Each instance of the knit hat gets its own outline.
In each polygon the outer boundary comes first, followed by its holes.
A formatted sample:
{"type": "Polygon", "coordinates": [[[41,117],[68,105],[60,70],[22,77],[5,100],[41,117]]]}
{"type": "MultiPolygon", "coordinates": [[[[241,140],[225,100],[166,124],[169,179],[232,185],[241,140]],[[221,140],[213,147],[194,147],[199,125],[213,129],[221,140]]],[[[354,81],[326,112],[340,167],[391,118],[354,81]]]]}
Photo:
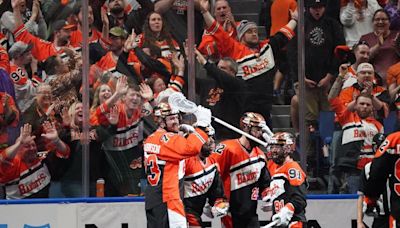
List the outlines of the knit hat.
{"type": "Polygon", "coordinates": [[[368,63],[362,63],[358,65],[357,69],[357,73],[358,73],[362,71],[373,71],[374,73],[374,68],[372,64],[368,63]]]}
{"type": "Polygon", "coordinates": [[[11,47],[8,52],[9,57],[12,59],[13,59],[17,58],[21,56],[25,53],[31,50],[32,49],[32,45],[31,43],[27,44],[20,41],[16,42],[11,46],[11,47]]]}
{"type": "Polygon", "coordinates": [[[237,27],[238,40],[240,41],[242,37],[246,32],[247,31],[252,28],[257,28],[257,24],[253,22],[246,20],[242,20],[238,26],[237,27]]]}

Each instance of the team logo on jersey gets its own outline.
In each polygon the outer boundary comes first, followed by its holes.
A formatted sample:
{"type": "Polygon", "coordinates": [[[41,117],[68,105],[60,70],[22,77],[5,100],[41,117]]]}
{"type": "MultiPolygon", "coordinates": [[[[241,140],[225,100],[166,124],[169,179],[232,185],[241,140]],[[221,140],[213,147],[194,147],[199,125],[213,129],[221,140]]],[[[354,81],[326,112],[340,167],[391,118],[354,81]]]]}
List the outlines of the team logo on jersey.
{"type": "Polygon", "coordinates": [[[266,201],[272,201],[285,192],[284,185],[285,181],[282,179],[276,179],[272,181],[271,181],[269,189],[266,190],[266,198],[265,196],[266,201]]]}
{"type": "Polygon", "coordinates": [[[258,174],[258,170],[253,171],[252,173],[252,171],[241,173],[236,174],[237,179],[238,181],[238,185],[243,184],[241,183],[246,183],[246,182],[255,180],[257,178],[258,174]]]}
{"type": "Polygon", "coordinates": [[[316,46],[320,46],[324,44],[325,42],[324,33],[323,29],[319,27],[314,27],[309,34],[309,37],[310,43],[316,46]]]}
{"type": "Polygon", "coordinates": [[[213,178],[209,178],[207,181],[199,183],[193,182],[192,181],[191,188],[193,193],[203,193],[210,187],[213,182],[213,178]]]}
{"type": "Polygon", "coordinates": [[[264,59],[256,60],[257,64],[242,66],[243,71],[244,73],[244,77],[245,77],[259,71],[263,71],[261,70],[268,68],[269,60],[265,58],[264,59]]]}
{"type": "Polygon", "coordinates": [[[220,88],[212,88],[209,92],[209,94],[208,92],[209,98],[208,97],[207,101],[209,105],[210,106],[214,106],[220,101],[221,97],[222,93],[223,95],[224,90],[220,88]]]}
{"type": "Polygon", "coordinates": [[[140,158],[134,159],[132,160],[130,164],[130,168],[133,169],[143,168],[142,167],[142,162],[143,164],[142,159],[142,157],[138,157],[140,158]]]}
{"type": "Polygon", "coordinates": [[[28,183],[22,183],[18,185],[18,189],[19,189],[21,195],[23,195],[32,191],[36,189],[44,183],[48,177],[49,176],[45,173],[40,173],[37,177],[37,178],[28,183]]]}

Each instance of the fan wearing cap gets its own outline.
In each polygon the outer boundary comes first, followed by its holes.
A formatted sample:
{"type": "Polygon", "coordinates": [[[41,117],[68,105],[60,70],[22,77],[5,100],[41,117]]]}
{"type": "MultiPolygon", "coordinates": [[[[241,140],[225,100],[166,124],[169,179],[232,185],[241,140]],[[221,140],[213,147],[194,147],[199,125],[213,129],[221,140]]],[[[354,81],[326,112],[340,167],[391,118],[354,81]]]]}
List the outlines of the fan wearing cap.
{"type": "Polygon", "coordinates": [[[269,188],[262,200],[267,202],[267,204],[272,205],[272,213],[273,211],[272,221],[277,221],[277,226],[303,228],[306,221],[305,213],[306,204],[306,192],[307,186],[306,175],[298,163],[293,160],[291,156],[295,149],[295,137],[291,133],[285,132],[276,132],[271,138],[267,148],[269,160],[268,163],[268,169],[271,175],[271,182],[269,188]]]}
{"type": "Polygon", "coordinates": [[[288,24],[281,28],[277,34],[265,40],[259,41],[257,24],[246,20],[241,21],[237,29],[238,41],[230,36],[213,17],[208,10],[210,4],[205,0],[200,1],[201,9],[208,33],[213,36],[216,41],[217,47],[223,57],[230,57],[238,62],[238,71],[237,76],[242,78],[246,82],[248,89],[246,92],[246,105],[245,110],[252,111],[259,113],[266,117],[269,121],[270,112],[272,107],[273,81],[274,76],[277,69],[275,56],[288,42],[294,35],[294,30],[297,24],[297,19],[298,15],[297,10],[290,13],[291,19],[288,24]]]}
{"type": "MultiPolygon", "coordinates": [[[[344,173],[348,186],[347,193],[355,194],[358,190],[359,179],[362,170],[366,164],[372,160],[374,152],[372,149],[372,139],[375,134],[379,133],[383,133],[383,126],[379,121],[374,118],[374,109],[375,97],[371,94],[372,86],[356,94],[358,94],[354,100],[354,105],[350,107],[338,96],[344,80],[342,74],[343,76],[346,70],[345,68],[340,70],[339,75],[335,81],[328,96],[331,105],[337,116],[338,121],[342,129],[343,134],[341,142],[337,149],[338,153],[335,158],[336,173],[344,173]]],[[[359,64],[358,72],[366,71],[366,76],[373,77],[373,66],[367,63],[359,64]]]]}
{"type": "MultiPolygon", "coordinates": [[[[214,152],[210,155],[209,159],[217,164],[224,184],[224,191],[230,205],[230,215],[223,217],[222,221],[226,227],[248,228],[253,227],[259,227],[257,211],[257,200],[264,192],[268,188],[270,181],[270,177],[266,167],[266,158],[264,153],[259,147],[258,143],[255,142],[243,135],[240,138],[225,140],[218,144],[214,152]]],[[[252,112],[247,112],[242,115],[240,122],[241,130],[261,140],[268,141],[272,133],[267,126],[264,118],[261,114],[252,112]]]]}
{"type": "Polygon", "coordinates": [[[345,76],[346,80],[343,85],[342,89],[344,89],[351,86],[355,83],[357,82],[357,74],[356,76],[358,65],[362,63],[368,63],[370,58],[370,48],[367,42],[357,42],[351,49],[346,46],[342,45],[335,48],[335,55],[348,64],[348,70],[345,76]],[[346,55],[345,59],[340,56],[338,56],[342,54],[346,55]],[[339,52],[343,51],[343,54],[339,52]],[[354,59],[352,59],[353,57],[354,55],[354,59]],[[346,50],[343,49],[348,49],[346,50]]]}
{"type": "Polygon", "coordinates": [[[10,77],[13,81],[16,94],[16,99],[18,106],[22,113],[33,103],[36,92],[36,87],[41,81],[41,79],[35,75],[33,75],[31,80],[25,68],[26,65],[30,65],[32,60],[32,56],[31,52],[32,46],[31,44],[26,44],[19,41],[14,43],[8,52],[11,60],[10,63],[10,77]]]}
{"type": "MultiPolygon", "coordinates": [[[[330,88],[331,82],[337,74],[337,70],[340,63],[334,54],[335,48],[339,45],[345,45],[345,41],[342,27],[338,21],[326,15],[326,8],[327,0],[306,0],[304,4],[306,8],[304,18],[305,22],[304,29],[305,39],[304,43],[305,47],[305,85],[306,87],[304,97],[306,107],[305,122],[307,129],[315,128],[318,124],[320,111],[330,111],[330,105],[327,98],[327,92],[330,88]]],[[[311,171],[317,169],[317,149],[313,140],[310,136],[308,129],[306,133],[307,145],[306,150],[308,167],[311,171]]],[[[297,68],[295,72],[297,76],[297,68]]],[[[292,61],[297,61],[297,59],[292,61]]]]}
{"type": "Polygon", "coordinates": [[[103,72],[109,72],[111,73],[113,77],[118,78],[123,74],[119,73],[116,68],[119,57],[123,51],[124,44],[128,36],[128,34],[123,28],[119,27],[114,27],[110,29],[109,34],[109,44],[108,51],[95,65],[100,68],[103,72]]]}
{"type": "MultiPolygon", "coordinates": [[[[145,205],[147,221],[147,227],[153,228],[164,227],[187,227],[187,222],[183,202],[183,183],[185,159],[199,154],[203,145],[208,141],[208,136],[204,131],[199,128],[195,128],[193,132],[189,133],[185,138],[178,133],[180,122],[180,116],[179,111],[174,109],[167,102],[160,102],[154,109],[154,113],[155,121],[158,125],[158,129],[145,140],[144,145],[144,153],[147,178],[148,184],[145,194],[145,205]]],[[[196,111],[197,122],[197,126],[205,128],[211,124],[211,112],[207,109],[201,107],[196,111]]]]}
{"type": "MultiPolygon", "coordinates": [[[[374,68],[370,63],[362,63],[358,65],[356,75],[357,83],[355,83],[350,87],[344,89],[340,92],[339,97],[346,106],[349,111],[355,111],[354,107],[357,102],[353,98],[361,93],[367,93],[372,95],[373,107],[374,111],[378,111],[377,119],[382,121],[388,114],[389,110],[390,97],[388,91],[384,88],[375,84],[374,82],[375,78],[374,68]]],[[[344,70],[341,74],[345,75],[347,70],[344,70]]]]}
{"type": "Polygon", "coordinates": [[[45,41],[29,33],[26,27],[22,22],[21,14],[19,10],[21,0],[13,0],[12,3],[15,20],[16,28],[13,32],[16,41],[20,41],[26,43],[32,43],[32,56],[40,62],[44,61],[51,56],[60,54],[63,59],[67,57],[65,52],[64,52],[63,48],[67,47],[72,48],[69,44],[70,35],[72,30],[76,29],[75,25],[68,24],[65,20],[59,20],[52,23],[50,37],[52,38],[52,42],[45,41]]]}

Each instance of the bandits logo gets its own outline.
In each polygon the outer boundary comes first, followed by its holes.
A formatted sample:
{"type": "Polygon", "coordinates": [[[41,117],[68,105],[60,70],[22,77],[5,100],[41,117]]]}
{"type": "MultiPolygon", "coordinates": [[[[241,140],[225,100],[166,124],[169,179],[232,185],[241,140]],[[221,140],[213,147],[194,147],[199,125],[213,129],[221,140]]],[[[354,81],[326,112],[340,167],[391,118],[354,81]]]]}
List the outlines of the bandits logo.
{"type": "Polygon", "coordinates": [[[224,92],[224,90],[220,88],[212,88],[209,92],[209,99],[208,97],[207,101],[209,105],[210,106],[214,106],[220,101],[222,93],[224,92]]]}

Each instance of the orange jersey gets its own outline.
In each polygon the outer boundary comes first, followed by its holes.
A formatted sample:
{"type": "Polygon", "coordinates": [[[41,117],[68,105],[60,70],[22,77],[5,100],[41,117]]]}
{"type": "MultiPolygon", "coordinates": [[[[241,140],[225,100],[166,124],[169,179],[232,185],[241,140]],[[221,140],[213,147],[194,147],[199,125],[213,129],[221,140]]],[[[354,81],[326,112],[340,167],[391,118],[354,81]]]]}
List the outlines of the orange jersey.
{"type": "MultiPolygon", "coordinates": [[[[376,153],[371,165],[369,175],[366,182],[364,190],[365,195],[373,199],[377,199],[384,192],[388,186],[390,190],[390,214],[398,221],[400,221],[400,132],[398,131],[388,135],[385,140],[380,146],[376,153]]],[[[396,222],[397,226],[392,226],[398,228],[399,222],[396,222]]]]}
{"type": "MultiPolygon", "coordinates": [[[[83,39],[82,35],[82,31],[79,29],[78,29],[71,32],[70,41],[70,45],[76,47],[80,46],[81,48],[83,39]]],[[[91,28],[91,34],[89,38],[89,43],[93,43],[98,42],[101,37],[102,34],[96,29],[91,28]]]]}
{"type": "MultiPolygon", "coordinates": [[[[383,106],[380,110],[376,110],[378,111],[379,120],[380,119],[386,118],[389,114],[389,106],[387,102],[390,102],[390,100],[388,92],[384,87],[380,86],[373,86],[372,93],[372,95],[376,97],[381,101],[383,102],[383,106]]],[[[340,92],[339,97],[341,100],[345,105],[346,106],[351,102],[360,94],[363,89],[358,83],[356,83],[351,86],[344,89],[340,92]]]]}
{"type": "MultiPolygon", "coordinates": [[[[339,98],[347,107],[348,103],[349,103],[353,101],[355,97],[356,97],[361,93],[362,89],[358,84],[354,84],[354,85],[349,87],[342,90],[339,95],[339,98]]],[[[373,95],[376,97],[378,97],[384,93],[387,93],[387,91],[384,87],[378,86],[374,86],[372,91],[372,95],[373,95]]]]}
{"type": "Polygon", "coordinates": [[[294,214],[290,222],[301,221],[306,222],[305,214],[306,200],[306,175],[298,163],[292,160],[284,162],[282,165],[279,165],[270,160],[268,162],[268,168],[271,175],[271,181],[269,189],[266,192],[266,197],[267,201],[272,203],[272,208],[274,214],[278,213],[282,207],[287,206],[293,209],[294,214]]]}
{"type": "MultiPolygon", "coordinates": [[[[118,122],[116,125],[117,129],[115,134],[104,142],[103,143],[103,148],[109,151],[121,151],[130,149],[138,145],[143,139],[143,123],[142,119],[143,113],[147,110],[140,108],[135,110],[131,117],[127,116],[126,107],[122,100],[117,103],[119,116],[118,117],[118,122]]],[[[107,126],[109,125],[106,115],[109,113],[110,109],[104,102],[96,110],[97,120],[99,124],[107,126]]]]}
{"type": "MultiPolygon", "coordinates": [[[[198,47],[198,50],[204,55],[208,56],[212,56],[217,59],[219,59],[224,56],[220,55],[221,51],[216,44],[216,41],[213,36],[208,33],[206,29],[203,34],[201,42],[198,47]]],[[[235,28],[231,28],[228,32],[229,36],[237,40],[237,32],[235,28]]],[[[240,22],[236,22],[236,26],[239,26],[240,22]]]]}
{"type": "Polygon", "coordinates": [[[393,65],[388,68],[387,73],[386,82],[388,86],[393,83],[396,83],[396,85],[400,85],[400,62],[397,63],[393,65]]]}
{"type": "Polygon", "coordinates": [[[167,202],[173,200],[179,200],[183,199],[183,181],[185,166],[184,168],[185,163],[184,159],[197,155],[200,151],[202,146],[208,139],[207,134],[198,128],[194,133],[189,134],[187,139],[176,133],[168,132],[166,130],[159,128],[144,141],[144,153],[148,184],[146,191],[145,206],[147,210],[153,208],[163,202],[167,202]]]}
{"type": "Polygon", "coordinates": [[[330,101],[331,105],[337,116],[339,122],[342,127],[343,134],[342,141],[343,152],[348,153],[349,157],[338,159],[347,159],[346,163],[350,162],[352,163],[356,162],[357,168],[362,169],[365,165],[371,161],[374,155],[372,148],[372,139],[375,134],[379,133],[383,133],[383,127],[381,123],[372,117],[361,119],[356,112],[350,112],[345,106],[343,102],[340,98],[336,97],[330,101]]]}
{"type": "Polygon", "coordinates": [[[194,156],[185,160],[185,198],[189,198],[203,195],[207,193],[210,189],[216,175],[218,171],[216,164],[211,163],[207,158],[204,163],[198,156],[194,156]]]}
{"type": "MultiPolygon", "coordinates": [[[[28,197],[38,193],[49,185],[51,177],[50,173],[43,159],[39,158],[35,159],[30,165],[26,164],[21,156],[24,153],[18,153],[15,157],[11,159],[5,159],[5,161],[0,163],[0,184],[4,184],[7,199],[20,199],[28,197]]],[[[70,153],[69,147],[67,146],[67,152],[61,152],[55,149],[56,146],[50,145],[45,147],[52,153],[56,153],[56,156],[60,158],[68,158],[70,153]]],[[[0,156],[5,158],[4,151],[0,151],[0,156]]]]}
{"type": "Polygon", "coordinates": [[[216,41],[219,50],[221,50],[221,55],[225,57],[230,57],[237,61],[239,69],[238,70],[237,76],[247,80],[266,74],[272,70],[275,66],[274,53],[280,50],[290,39],[294,37],[294,32],[289,28],[285,26],[280,29],[278,34],[268,39],[262,41],[258,44],[257,49],[252,49],[229,36],[229,34],[223,30],[222,26],[215,21],[207,30],[208,33],[213,36],[216,41]],[[279,32],[282,34],[278,36],[279,32]]]}
{"type": "Polygon", "coordinates": [[[118,57],[116,56],[114,56],[113,52],[109,51],[108,50],[107,54],[102,57],[95,65],[105,72],[110,72],[114,77],[119,78],[121,75],[116,69],[118,57]]]}
{"type": "Polygon", "coordinates": [[[35,36],[28,32],[27,28],[23,25],[22,25],[16,29],[13,33],[16,41],[20,41],[29,44],[27,43],[32,43],[33,45],[31,52],[32,52],[33,57],[39,61],[40,62],[44,61],[49,57],[55,55],[56,55],[62,51],[57,49],[53,43],[43,40],[35,36]]]}
{"type": "Polygon", "coordinates": [[[198,226],[202,224],[201,216],[203,212],[203,209],[207,200],[212,207],[217,200],[223,200],[224,196],[223,186],[222,181],[217,168],[216,164],[212,164],[207,158],[204,162],[198,156],[194,156],[185,160],[184,195],[184,202],[186,214],[189,225],[194,226],[198,226]]]}
{"type": "Polygon", "coordinates": [[[297,7],[297,2],[294,0],[279,0],[277,1],[273,1],[271,7],[271,23],[270,36],[274,35],[291,20],[289,11],[290,10],[294,11],[297,7]]]}
{"type": "MultiPolygon", "coordinates": [[[[100,59],[95,65],[101,69],[104,73],[107,72],[111,73],[111,74],[114,78],[118,78],[122,76],[122,74],[118,71],[117,70],[117,65],[118,57],[114,56],[113,52],[110,51],[100,59]]],[[[138,75],[140,75],[140,64],[138,64],[138,62],[137,58],[133,52],[130,52],[127,61],[128,65],[132,66],[137,74],[138,75]]],[[[94,85],[93,87],[96,88],[102,82],[97,81],[94,85]]],[[[115,88],[115,84],[111,83],[107,83],[113,88],[115,88]]]]}
{"type": "Polygon", "coordinates": [[[231,140],[226,140],[218,144],[214,152],[210,155],[209,159],[217,163],[220,169],[221,177],[224,184],[224,188],[225,194],[230,203],[230,209],[231,213],[237,215],[252,214],[252,215],[256,214],[257,201],[261,192],[269,186],[270,177],[266,168],[266,158],[263,151],[257,147],[255,147],[249,152],[240,144],[239,139],[233,139],[231,140]]]}

